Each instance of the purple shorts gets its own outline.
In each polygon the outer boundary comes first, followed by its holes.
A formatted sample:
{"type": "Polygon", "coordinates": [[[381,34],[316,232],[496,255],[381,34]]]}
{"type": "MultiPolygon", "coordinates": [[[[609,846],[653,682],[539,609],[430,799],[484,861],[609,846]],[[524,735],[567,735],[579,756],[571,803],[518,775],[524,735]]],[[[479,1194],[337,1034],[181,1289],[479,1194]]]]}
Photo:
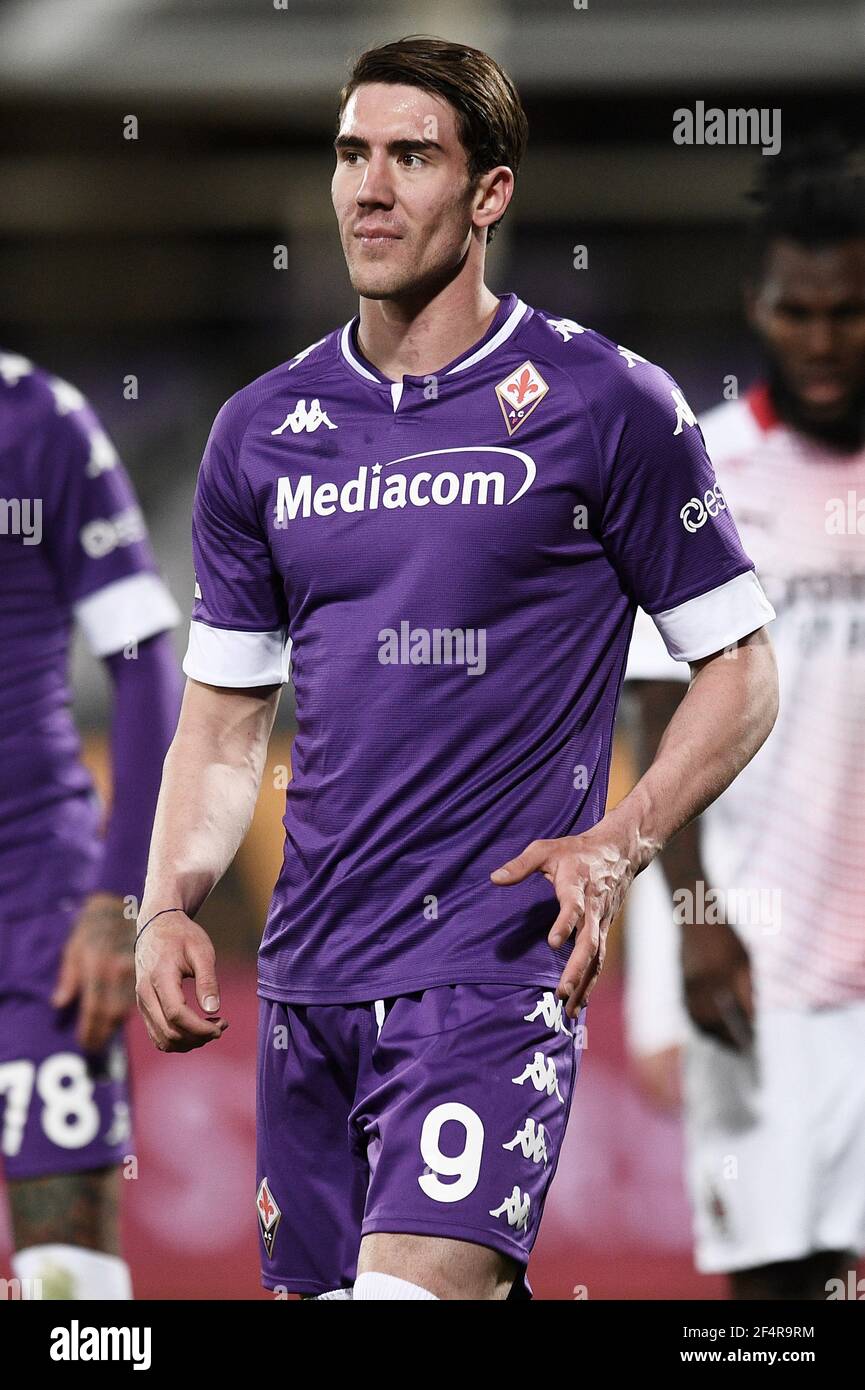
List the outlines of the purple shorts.
{"type": "Polygon", "coordinates": [[[292,1005],[261,998],[258,1045],[256,1202],[264,1287],[313,1295],[353,1285],[362,1235],[377,1232],[411,1233],[464,1240],[498,1250],[525,1266],[537,1235],[545,1197],[559,1157],[580,1063],[585,1011],[572,1024],[552,992],[542,987],[459,983],[358,1005],[292,1005]]]}
{"type": "Polygon", "coordinates": [[[6,1177],[12,1180],[119,1164],[130,1152],[129,1102],[125,1045],[120,1032],[99,1054],[85,1054],[76,1039],[77,1007],[56,1010],[50,1002],[59,969],[62,951],[82,900],[65,899],[62,907],[29,911],[0,907],[0,1154],[6,1177]]]}

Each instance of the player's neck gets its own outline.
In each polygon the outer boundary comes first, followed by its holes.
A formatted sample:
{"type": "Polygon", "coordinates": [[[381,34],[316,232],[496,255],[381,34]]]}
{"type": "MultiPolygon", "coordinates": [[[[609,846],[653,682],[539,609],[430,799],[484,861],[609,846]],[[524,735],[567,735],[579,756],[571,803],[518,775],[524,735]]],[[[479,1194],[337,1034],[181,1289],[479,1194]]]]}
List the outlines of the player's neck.
{"type": "Polygon", "coordinates": [[[358,331],[358,345],[365,358],[391,380],[400,381],[404,374],[419,376],[433,374],[473,347],[486,333],[499,307],[499,300],[481,281],[469,288],[453,281],[435,293],[412,300],[374,300],[361,298],[358,331]]]}

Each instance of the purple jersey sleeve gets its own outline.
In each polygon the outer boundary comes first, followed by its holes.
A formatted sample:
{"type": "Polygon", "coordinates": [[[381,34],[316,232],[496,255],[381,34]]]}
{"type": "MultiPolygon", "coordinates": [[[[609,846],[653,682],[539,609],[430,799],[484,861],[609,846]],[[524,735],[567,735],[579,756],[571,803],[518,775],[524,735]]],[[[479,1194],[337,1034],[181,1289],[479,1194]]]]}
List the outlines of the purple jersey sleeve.
{"type": "Polygon", "coordinates": [[[259,516],[254,497],[240,465],[245,420],[241,394],[224,404],[213,424],[200,467],[193,508],[192,544],[196,583],[189,647],[182,667],[187,675],[206,683],[238,687],[277,684],[287,679],[288,615],[282,579],[275,568],[263,518],[259,516]]]}
{"type": "Polygon", "coordinates": [[[607,391],[593,406],[600,454],[604,503],[602,530],[603,543],[626,591],[655,621],[672,656],[683,661],[699,659],[723,648],[775,616],[757,581],[720,488],[697,421],[675,381],[660,368],[638,360],[618,370],[615,391],[607,391]]]}
{"type": "Polygon", "coordinates": [[[45,541],[63,598],[72,608],[92,651],[101,657],[175,626],[181,615],[158,575],[144,520],[129,477],[92,409],[74,388],[58,381],[58,404],[41,433],[45,541]]]}
{"type": "Polygon", "coordinates": [[[113,791],[111,812],[106,829],[100,873],[92,891],[142,897],[149,844],[165,756],[177,724],[181,696],[180,681],[172,640],[167,634],[158,634],[139,645],[134,660],[127,659],[123,651],[106,658],[114,689],[114,710],[111,735],[111,754],[113,791]]]}

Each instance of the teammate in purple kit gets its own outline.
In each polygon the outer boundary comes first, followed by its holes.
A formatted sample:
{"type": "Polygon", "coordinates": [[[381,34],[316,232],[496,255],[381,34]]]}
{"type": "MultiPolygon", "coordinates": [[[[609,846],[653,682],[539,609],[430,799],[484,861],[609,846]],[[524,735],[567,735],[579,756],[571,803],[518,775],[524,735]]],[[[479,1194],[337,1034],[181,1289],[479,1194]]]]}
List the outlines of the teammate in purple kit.
{"type": "Polygon", "coordinates": [[[0,787],[0,1151],[8,1185],[15,1250],[12,1267],[24,1290],[44,1298],[121,1299],[132,1297],[129,1271],[119,1252],[120,1161],[131,1151],[126,1061],[120,1026],[134,1003],[131,918],[142,893],[148,841],[162,761],[177,718],[180,690],[169,630],[181,616],[158,575],[132,487],[111,442],[80,392],[17,354],[0,351],[0,787]],[[113,804],[104,836],[100,834],[101,809],[85,768],[69,706],[67,659],[73,621],[79,624],[92,651],[105,661],[113,689],[113,804]]]}
{"type": "Polygon", "coordinates": [[[772,615],[719,491],[694,418],[678,387],[663,371],[560,314],[543,313],[484,285],[485,245],[509,205],[528,128],[511,79],[483,52],[436,39],[409,38],[362,55],[341,95],[332,195],[359,315],[233,396],[217,415],[200,469],[192,526],[198,589],[184,667],[189,679],[160,794],[136,952],[139,1005],[156,1046],[182,1052],[223,1033],[213,946],[193,917],[233,857],[252,816],[279,696],[291,665],[298,725],[285,818],[285,853],[259,956],[258,1210],[264,1286],[322,1299],[503,1299],[528,1293],[524,1272],[561,1147],[577,1074],[585,1003],[603,963],[606,933],[634,875],[739,772],[772,728],[776,702],[774,663],[763,625],[772,615]],[[652,612],[670,650],[692,663],[695,678],[652,767],[623,804],[604,815],[614,718],[636,605],[652,612]],[[686,529],[679,514],[697,497],[704,523],[686,529]],[[201,1014],[183,1000],[182,978],[192,977],[201,1014]]]}

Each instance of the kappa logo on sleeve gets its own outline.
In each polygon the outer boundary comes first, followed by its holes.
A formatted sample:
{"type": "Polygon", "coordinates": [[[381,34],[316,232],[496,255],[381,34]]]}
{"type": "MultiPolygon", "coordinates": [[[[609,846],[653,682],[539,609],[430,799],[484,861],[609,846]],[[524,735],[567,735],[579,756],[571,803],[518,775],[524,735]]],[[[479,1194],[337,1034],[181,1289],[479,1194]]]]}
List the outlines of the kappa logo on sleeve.
{"type": "Polygon", "coordinates": [[[512,435],[529,416],[547,393],[550,388],[532,363],[527,360],[495,387],[496,392],[509,434],[512,435]]]}
{"type": "Polygon", "coordinates": [[[680,388],[676,387],[671,389],[671,395],[676,407],[676,427],[673,432],[674,436],[681,434],[684,424],[696,427],[697,423],[696,417],[687,402],[680,388]]]}
{"type": "Polygon", "coordinates": [[[13,387],[25,377],[30,375],[35,369],[32,361],[21,355],[8,353],[0,353],[0,377],[7,386],[13,387]]]}
{"type": "Polygon", "coordinates": [[[548,318],[543,319],[551,329],[559,334],[563,342],[567,343],[575,336],[580,335],[587,331],[585,327],[568,317],[561,317],[556,319],[548,318]]]}
{"type": "Polygon", "coordinates": [[[273,1248],[276,1234],[282,1213],[270,1191],[266,1177],[264,1177],[259,1186],[256,1199],[256,1208],[262,1237],[268,1257],[272,1258],[273,1248]]]}

